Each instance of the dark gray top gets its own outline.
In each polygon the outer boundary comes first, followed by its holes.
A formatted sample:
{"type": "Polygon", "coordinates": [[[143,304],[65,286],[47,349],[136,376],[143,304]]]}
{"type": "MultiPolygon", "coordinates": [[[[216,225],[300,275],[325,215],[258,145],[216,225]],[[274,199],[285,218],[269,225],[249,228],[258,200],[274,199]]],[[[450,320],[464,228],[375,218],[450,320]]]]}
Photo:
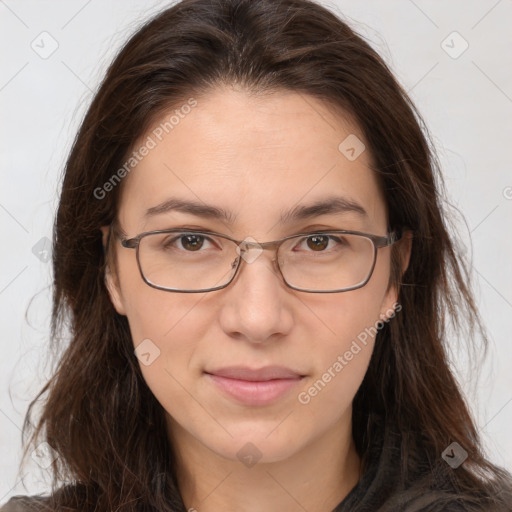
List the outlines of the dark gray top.
{"type": "Polygon", "coordinates": [[[30,496],[19,496],[19,495],[11,498],[0,510],[0,512],[20,512],[37,511],[44,510],[44,504],[46,500],[43,498],[34,497],[30,496]]]}

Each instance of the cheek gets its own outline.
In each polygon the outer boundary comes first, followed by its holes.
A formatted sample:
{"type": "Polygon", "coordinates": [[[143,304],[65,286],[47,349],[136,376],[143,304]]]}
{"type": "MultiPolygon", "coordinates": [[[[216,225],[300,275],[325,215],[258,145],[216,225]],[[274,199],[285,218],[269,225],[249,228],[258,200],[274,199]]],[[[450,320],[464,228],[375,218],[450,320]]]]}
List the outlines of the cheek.
{"type": "Polygon", "coordinates": [[[146,284],[141,277],[134,253],[130,251],[119,261],[120,277],[122,296],[134,344],[136,347],[143,339],[166,340],[179,326],[180,322],[194,307],[201,298],[201,294],[184,294],[167,292],[156,289],[146,284]]]}
{"type": "Polygon", "coordinates": [[[136,357],[138,358],[143,376],[155,395],[160,388],[169,392],[173,385],[173,376],[181,381],[185,379],[190,366],[190,362],[197,345],[208,325],[207,318],[203,323],[194,310],[204,298],[202,294],[184,294],[161,291],[147,285],[140,276],[136,262],[128,261],[122,270],[121,278],[123,299],[136,357]]]}
{"type": "Polygon", "coordinates": [[[373,349],[374,344],[375,324],[379,314],[379,301],[364,300],[367,294],[360,293],[360,298],[354,290],[351,297],[346,296],[320,308],[327,333],[324,337],[317,337],[314,346],[315,372],[304,383],[303,390],[304,394],[298,397],[299,402],[304,405],[315,402],[314,409],[323,408],[326,413],[337,411],[341,413],[351,402],[365,375],[373,349]],[[329,405],[335,406],[329,409],[329,405]]]}
{"type": "Polygon", "coordinates": [[[323,325],[325,345],[330,348],[331,356],[333,351],[348,349],[352,340],[365,338],[364,333],[373,332],[374,328],[383,326],[379,322],[381,318],[381,314],[387,307],[390,297],[387,293],[387,287],[389,276],[389,263],[384,256],[377,263],[371,278],[366,285],[358,289],[329,296],[319,296],[312,309],[323,325]]]}
{"type": "Polygon", "coordinates": [[[305,382],[299,402],[304,405],[311,404],[311,415],[321,408],[325,411],[334,410],[340,411],[350,404],[365,375],[373,351],[376,335],[383,324],[379,319],[385,303],[388,279],[389,263],[384,255],[378,263],[370,281],[362,288],[345,293],[335,294],[331,297],[321,297],[311,308],[316,315],[315,325],[325,333],[322,337],[316,329],[316,336],[311,330],[310,337],[315,340],[314,346],[315,374],[305,382]],[[329,410],[329,405],[336,407],[329,410]]]}
{"type": "MultiPolygon", "coordinates": [[[[204,333],[209,324],[206,318],[203,322],[194,311],[195,306],[200,307],[201,296],[191,295],[181,300],[177,295],[152,289],[145,285],[149,292],[144,291],[132,299],[127,309],[127,314],[134,347],[138,346],[143,341],[149,344],[148,339],[156,346],[155,350],[160,352],[162,356],[172,354],[172,360],[165,363],[166,367],[170,365],[181,368],[189,361],[200,340],[204,338],[204,333]]],[[[158,364],[163,364],[161,359],[158,364]]]]}
{"type": "MultiPolygon", "coordinates": [[[[158,291],[148,287],[149,293],[141,293],[131,304],[128,313],[130,328],[136,356],[144,379],[152,393],[165,410],[180,419],[184,411],[188,411],[184,417],[190,416],[190,395],[188,390],[192,389],[191,383],[199,376],[199,370],[194,367],[194,354],[201,351],[201,340],[205,338],[204,333],[210,324],[194,315],[194,308],[202,297],[191,295],[182,301],[173,294],[162,291],[163,297],[158,291]]],[[[204,419],[197,410],[197,420],[204,419]]]]}

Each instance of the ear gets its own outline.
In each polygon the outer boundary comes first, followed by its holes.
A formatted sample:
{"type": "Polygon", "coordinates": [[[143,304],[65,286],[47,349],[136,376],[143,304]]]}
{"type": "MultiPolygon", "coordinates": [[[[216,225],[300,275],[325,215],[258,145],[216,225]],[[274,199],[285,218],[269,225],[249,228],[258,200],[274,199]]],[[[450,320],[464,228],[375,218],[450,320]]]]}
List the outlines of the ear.
{"type": "MultiPolygon", "coordinates": [[[[104,281],[112,303],[117,312],[121,315],[126,315],[126,312],[119,284],[119,281],[115,272],[113,272],[109,264],[105,264],[105,268],[104,281]]],[[[102,236],[102,241],[105,252],[106,251],[109,238],[110,226],[101,226],[102,236]]],[[[112,238],[109,243],[113,243],[112,238]]]]}
{"type": "MultiPolygon", "coordinates": [[[[412,248],[413,233],[409,230],[405,230],[400,241],[397,242],[398,248],[398,260],[400,276],[400,279],[406,271],[409,265],[412,248]]],[[[395,284],[396,283],[391,283],[384,298],[382,305],[380,317],[384,321],[394,316],[395,312],[399,311],[402,307],[398,302],[399,290],[395,284]]]]}
{"type": "Polygon", "coordinates": [[[401,276],[405,273],[409,265],[412,248],[413,234],[411,230],[404,230],[403,232],[402,239],[398,242],[401,262],[401,276]]]}

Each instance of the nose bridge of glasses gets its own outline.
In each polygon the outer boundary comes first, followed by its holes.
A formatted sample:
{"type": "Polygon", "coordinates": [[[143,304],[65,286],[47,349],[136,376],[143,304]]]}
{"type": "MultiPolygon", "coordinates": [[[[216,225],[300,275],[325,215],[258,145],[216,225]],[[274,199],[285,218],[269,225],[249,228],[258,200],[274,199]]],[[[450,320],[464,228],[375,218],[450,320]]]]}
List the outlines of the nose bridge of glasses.
{"type": "MultiPolygon", "coordinates": [[[[238,255],[248,263],[254,262],[266,249],[275,250],[280,244],[281,240],[275,241],[266,242],[258,243],[254,238],[250,237],[246,237],[244,240],[237,244],[236,251],[238,255]]],[[[275,251],[272,259],[274,266],[276,263],[275,251]]]]}

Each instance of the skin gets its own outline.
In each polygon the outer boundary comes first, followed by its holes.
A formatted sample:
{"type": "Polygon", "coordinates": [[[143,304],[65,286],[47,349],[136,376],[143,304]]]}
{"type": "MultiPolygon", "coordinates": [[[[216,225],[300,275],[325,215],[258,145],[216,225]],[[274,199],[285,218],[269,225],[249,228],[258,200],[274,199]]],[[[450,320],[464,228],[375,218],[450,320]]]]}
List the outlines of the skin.
{"type": "MultiPolygon", "coordinates": [[[[373,339],[307,404],[299,403],[297,394],[311,387],[350,347],[357,335],[391,313],[397,300],[397,289],[388,286],[391,248],[380,248],[372,277],[366,286],[349,292],[325,294],[305,293],[287,287],[272,264],[273,251],[265,251],[251,263],[244,262],[234,282],[222,290],[206,293],[174,293],[154,289],[143,282],[136,263],[135,251],[124,248],[116,241],[116,269],[105,278],[115,309],[128,319],[135,348],[148,337],[161,353],[149,366],[140,365],[145,381],[166,412],[169,437],[177,457],[180,489],[187,509],[208,512],[223,510],[256,511],[331,511],[348,493],[360,479],[360,463],[351,434],[352,401],[364,377],[374,345],[373,339]],[[258,368],[274,363],[293,368],[305,376],[295,389],[274,403],[263,406],[245,406],[225,396],[203,371],[237,364],[258,368]],[[248,467],[236,455],[249,442],[262,454],[258,464],[248,467]]],[[[350,133],[365,141],[360,129],[348,115],[335,114],[332,108],[311,97],[286,91],[258,97],[239,89],[222,88],[197,98],[199,104],[124,178],[119,213],[119,223],[129,238],[148,230],[182,227],[214,230],[241,240],[249,236],[261,243],[313,229],[350,229],[386,236],[387,216],[384,198],[370,166],[371,156],[368,149],[351,162],[337,148],[350,133]],[[282,226],[276,223],[282,211],[335,193],[359,202],[368,212],[367,219],[352,213],[322,215],[282,226]],[[233,225],[178,212],[167,212],[145,221],[143,212],[172,196],[218,205],[238,215],[233,225]]],[[[142,144],[160,119],[135,145],[142,144]]]]}

